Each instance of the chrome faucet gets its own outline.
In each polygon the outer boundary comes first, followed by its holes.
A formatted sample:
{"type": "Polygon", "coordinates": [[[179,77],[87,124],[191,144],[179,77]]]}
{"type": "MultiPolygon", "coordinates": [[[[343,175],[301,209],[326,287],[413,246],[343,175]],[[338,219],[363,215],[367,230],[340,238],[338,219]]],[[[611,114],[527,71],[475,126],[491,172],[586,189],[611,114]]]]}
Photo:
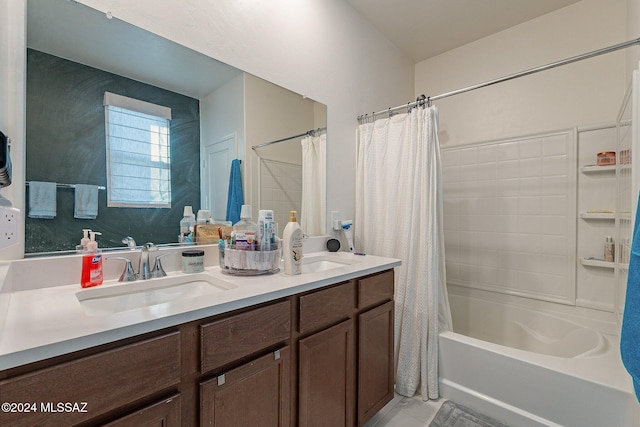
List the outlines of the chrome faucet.
{"type": "Polygon", "coordinates": [[[142,245],[141,249],[141,253],[138,272],[138,277],[144,280],[152,278],[151,269],[149,261],[149,252],[157,251],[158,247],[153,244],[149,242],[142,245]]]}
{"type": "Polygon", "coordinates": [[[131,250],[135,250],[136,248],[136,243],[134,239],[132,237],[128,236],[122,239],[122,243],[127,245],[127,247],[131,250]]]}

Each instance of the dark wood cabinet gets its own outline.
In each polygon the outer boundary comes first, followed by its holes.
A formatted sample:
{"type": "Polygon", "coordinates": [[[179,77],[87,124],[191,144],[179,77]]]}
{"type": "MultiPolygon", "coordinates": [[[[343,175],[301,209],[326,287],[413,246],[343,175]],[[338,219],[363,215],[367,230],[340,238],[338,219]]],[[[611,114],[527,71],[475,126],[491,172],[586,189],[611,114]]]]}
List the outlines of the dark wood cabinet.
{"type": "Polygon", "coordinates": [[[200,426],[207,427],[222,427],[243,426],[268,427],[289,426],[290,409],[289,405],[290,399],[290,351],[289,347],[284,347],[239,367],[226,372],[200,384],[200,426]]]}
{"type": "Polygon", "coordinates": [[[67,425],[124,427],[133,426],[278,426],[361,426],[393,397],[393,269],[382,272],[188,323],[0,372],[0,402],[35,405],[30,413],[16,406],[16,411],[0,412],[0,426],[54,426],[67,425]],[[59,403],[79,404],[75,411],[57,407],[59,403]]]}
{"type": "Polygon", "coordinates": [[[95,418],[125,406],[131,402],[178,385],[180,381],[180,332],[173,332],[158,337],[145,340],[31,372],[0,382],[0,400],[18,405],[33,404],[26,412],[24,407],[17,407],[15,412],[0,412],[0,426],[50,426],[73,425],[95,418]]]}
{"type": "Polygon", "coordinates": [[[354,426],[355,384],[355,345],[354,336],[355,330],[353,320],[349,319],[334,326],[316,333],[299,341],[299,426],[336,426],[354,426]]]}
{"type": "Polygon", "coordinates": [[[129,415],[123,417],[107,424],[103,427],[177,427],[181,426],[180,413],[181,405],[180,395],[177,394],[159,402],[143,408],[129,415]]]}
{"type": "Polygon", "coordinates": [[[358,336],[358,425],[361,426],[390,401],[394,394],[394,377],[393,373],[394,359],[394,318],[393,301],[388,301],[382,305],[367,311],[359,315],[358,322],[359,327],[358,336]]]}

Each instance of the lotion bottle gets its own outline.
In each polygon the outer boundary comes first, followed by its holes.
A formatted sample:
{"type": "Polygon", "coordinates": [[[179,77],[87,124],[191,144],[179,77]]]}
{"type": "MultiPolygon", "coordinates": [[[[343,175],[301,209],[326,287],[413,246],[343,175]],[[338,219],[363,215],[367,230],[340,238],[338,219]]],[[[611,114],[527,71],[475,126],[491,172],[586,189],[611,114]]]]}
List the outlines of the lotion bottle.
{"type": "Polygon", "coordinates": [[[102,260],[101,250],[98,248],[98,244],[95,240],[95,235],[102,235],[98,232],[90,231],[90,240],[87,244],[87,249],[83,253],[82,260],[81,287],[86,288],[101,285],[103,281],[102,260]]]}
{"type": "Polygon", "coordinates": [[[297,211],[290,211],[290,218],[283,232],[283,246],[284,268],[284,274],[296,275],[302,273],[303,241],[303,232],[296,218],[297,211]]]}

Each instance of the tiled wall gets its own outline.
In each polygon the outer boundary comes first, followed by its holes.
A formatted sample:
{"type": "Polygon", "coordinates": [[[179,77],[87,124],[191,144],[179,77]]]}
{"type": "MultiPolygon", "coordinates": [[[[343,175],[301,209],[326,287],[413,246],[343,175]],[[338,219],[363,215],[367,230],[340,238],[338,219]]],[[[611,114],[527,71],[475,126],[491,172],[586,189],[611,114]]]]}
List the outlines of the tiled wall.
{"type": "Polygon", "coordinates": [[[574,131],[562,132],[446,149],[442,149],[444,193],[445,234],[447,277],[449,283],[552,301],[571,303],[575,302],[575,232],[576,190],[575,186],[576,140],[574,131]]]}
{"type": "Polygon", "coordinates": [[[274,212],[274,218],[278,224],[280,237],[289,219],[290,210],[296,210],[300,215],[302,195],[302,166],[299,165],[264,159],[260,160],[260,209],[272,209],[274,212]]]}

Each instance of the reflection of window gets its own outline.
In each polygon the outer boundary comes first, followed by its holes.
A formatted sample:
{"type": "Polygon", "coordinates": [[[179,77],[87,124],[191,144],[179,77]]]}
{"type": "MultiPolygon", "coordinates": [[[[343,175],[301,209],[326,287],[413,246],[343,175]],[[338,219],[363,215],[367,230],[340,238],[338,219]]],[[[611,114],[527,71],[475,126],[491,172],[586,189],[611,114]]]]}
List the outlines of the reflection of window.
{"type": "Polygon", "coordinates": [[[105,92],[104,103],[105,108],[107,175],[107,205],[111,207],[154,207],[171,208],[170,145],[170,130],[171,109],[139,100],[105,92]]]}

